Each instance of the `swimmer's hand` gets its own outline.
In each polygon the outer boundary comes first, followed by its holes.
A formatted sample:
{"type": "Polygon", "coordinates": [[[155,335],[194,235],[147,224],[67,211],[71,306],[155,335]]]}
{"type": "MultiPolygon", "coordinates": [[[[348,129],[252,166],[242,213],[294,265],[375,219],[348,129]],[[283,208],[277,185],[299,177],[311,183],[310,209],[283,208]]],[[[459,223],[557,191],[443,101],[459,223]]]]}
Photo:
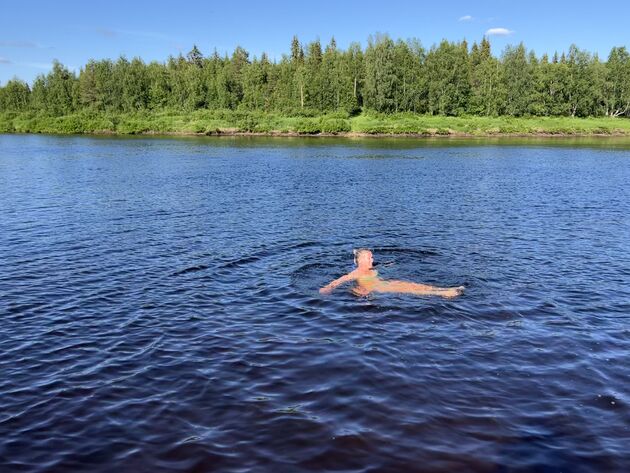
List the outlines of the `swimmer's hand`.
{"type": "Polygon", "coordinates": [[[457,287],[449,288],[444,291],[441,295],[442,297],[447,298],[454,298],[463,294],[465,287],[463,286],[459,286],[457,287]]]}
{"type": "Polygon", "coordinates": [[[321,288],[320,287],[319,292],[320,294],[324,294],[327,295],[332,293],[333,290],[334,289],[328,286],[326,286],[321,288]]]}

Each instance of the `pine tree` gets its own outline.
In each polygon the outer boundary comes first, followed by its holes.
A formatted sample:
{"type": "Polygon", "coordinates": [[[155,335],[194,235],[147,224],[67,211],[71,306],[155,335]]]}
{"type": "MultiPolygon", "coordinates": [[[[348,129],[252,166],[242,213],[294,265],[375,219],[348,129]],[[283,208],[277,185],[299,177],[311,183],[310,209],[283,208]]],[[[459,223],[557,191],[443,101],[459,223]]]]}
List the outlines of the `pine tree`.
{"type": "Polygon", "coordinates": [[[193,48],[189,51],[187,55],[187,59],[189,63],[198,67],[202,67],[203,65],[203,59],[204,61],[203,55],[197,47],[196,45],[193,45],[193,48]]]}
{"type": "Polygon", "coordinates": [[[292,40],[291,47],[291,59],[292,63],[297,64],[302,63],[304,59],[304,52],[302,47],[299,41],[297,36],[294,36],[292,40]]]}

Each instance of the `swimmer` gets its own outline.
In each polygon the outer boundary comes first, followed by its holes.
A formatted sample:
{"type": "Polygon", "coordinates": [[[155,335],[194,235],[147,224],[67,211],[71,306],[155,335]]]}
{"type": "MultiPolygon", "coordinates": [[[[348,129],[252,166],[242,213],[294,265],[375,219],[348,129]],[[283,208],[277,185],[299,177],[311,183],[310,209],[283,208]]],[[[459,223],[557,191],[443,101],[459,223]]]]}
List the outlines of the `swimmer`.
{"type": "Polygon", "coordinates": [[[446,298],[451,298],[456,297],[462,294],[464,290],[464,286],[445,288],[438,287],[422,284],[396,280],[386,280],[379,278],[377,272],[373,267],[373,260],[372,251],[365,249],[354,250],[354,261],[357,268],[349,273],[331,282],[318,291],[323,294],[329,294],[337,287],[347,282],[356,281],[357,285],[352,290],[356,295],[365,296],[372,292],[389,293],[406,293],[418,295],[437,295],[446,298]]]}

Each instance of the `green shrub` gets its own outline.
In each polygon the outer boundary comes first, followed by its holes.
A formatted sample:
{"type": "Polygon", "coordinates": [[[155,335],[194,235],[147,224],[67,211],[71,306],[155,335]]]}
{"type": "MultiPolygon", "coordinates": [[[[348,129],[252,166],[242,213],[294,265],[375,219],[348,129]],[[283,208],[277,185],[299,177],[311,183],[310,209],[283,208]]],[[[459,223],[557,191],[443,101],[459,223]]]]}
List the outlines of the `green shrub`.
{"type": "Polygon", "coordinates": [[[12,113],[4,113],[0,115],[0,133],[10,133],[15,131],[13,124],[13,120],[16,116],[12,113]]]}
{"type": "Polygon", "coordinates": [[[327,119],[323,119],[321,123],[321,131],[325,133],[334,133],[332,134],[347,132],[351,131],[351,126],[349,121],[345,119],[335,118],[329,118],[327,119]]]}
{"type": "Polygon", "coordinates": [[[360,115],[362,111],[361,107],[355,104],[344,107],[349,119],[350,118],[360,115]]]}
{"type": "Polygon", "coordinates": [[[57,117],[54,122],[54,128],[58,133],[69,134],[79,134],[85,132],[85,123],[81,116],[73,115],[69,115],[67,116],[57,117]]]}
{"type": "Polygon", "coordinates": [[[141,120],[134,117],[121,117],[120,122],[116,126],[116,132],[123,134],[139,134],[144,132],[151,131],[146,121],[141,120]]]}
{"type": "Polygon", "coordinates": [[[321,132],[321,128],[320,121],[315,119],[302,118],[298,120],[295,124],[295,131],[301,134],[316,134],[321,132]]]}
{"type": "Polygon", "coordinates": [[[263,121],[265,122],[260,122],[258,123],[253,131],[261,133],[269,133],[273,131],[276,131],[277,128],[272,122],[268,121],[263,121]]]}
{"type": "Polygon", "coordinates": [[[371,134],[379,134],[388,133],[389,131],[384,125],[375,123],[369,123],[362,126],[361,127],[358,131],[362,133],[371,134]]]}
{"type": "Polygon", "coordinates": [[[351,117],[351,116],[348,111],[341,109],[326,114],[321,118],[326,119],[347,119],[351,117]]]}
{"type": "Polygon", "coordinates": [[[401,119],[399,123],[394,122],[392,132],[399,134],[406,134],[417,133],[419,129],[419,123],[408,119],[401,119]]]}
{"type": "Polygon", "coordinates": [[[282,110],[282,115],[287,116],[294,117],[311,118],[318,117],[322,115],[322,113],[316,110],[310,108],[294,107],[290,107],[282,110]]]}
{"type": "MultiPolygon", "coordinates": [[[[190,123],[188,127],[189,131],[190,131],[194,133],[205,133],[207,128],[206,122],[199,120],[190,123]]],[[[158,131],[162,131],[160,130],[155,130],[158,131]]]]}
{"type": "Polygon", "coordinates": [[[424,115],[409,113],[386,114],[370,111],[352,118],[346,110],[339,110],[323,115],[311,109],[291,109],[293,114],[255,110],[198,110],[192,111],[174,110],[158,110],[129,113],[86,110],[63,116],[51,116],[46,113],[31,110],[20,112],[0,112],[0,133],[95,133],[107,131],[123,134],[135,134],[149,131],[161,133],[176,132],[214,133],[218,130],[236,130],[267,133],[276,131],[306,134],[358,132],[369,134],[428,134],[448,135],[454,132],[464,132],[476,135],[498,135],[506,133],[533,134],[537,133],[560,134],[621,134],[630,135],[630,119],[614,118],[526,117],[485,117],[473,116],[455,117],[424,115]]]}
{"type": "Polygon", "coordinates": [[[258,124],[259,126],[259,121],[254,117],[250,115],[247,115],[239,119],[237,123],[237,127],[239,131],[248,132],[252,132],[256,131],[258,124]]]}
{"type": "Polygon", "coordinates": [[[596,127],[592,129],[591,132],[597,134],[610,134],[614,131],[612,130],[601,127],[596,127]]]}

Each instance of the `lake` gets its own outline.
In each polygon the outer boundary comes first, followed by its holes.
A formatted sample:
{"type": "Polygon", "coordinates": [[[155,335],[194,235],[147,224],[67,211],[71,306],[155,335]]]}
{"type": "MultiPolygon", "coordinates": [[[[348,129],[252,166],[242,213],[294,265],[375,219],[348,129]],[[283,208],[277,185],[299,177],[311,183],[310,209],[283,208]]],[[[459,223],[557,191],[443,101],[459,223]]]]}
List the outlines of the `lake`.
{"type": "Polygon", "coordinates": [[[0,135],[0,468],[1,472],[284,471],[575,472],[630,471],[630,139],[421,139],[72,137],[0,135]],[[380,276],[445,286],[465,285],[465,295],[454,299],[395,294],[354,295],[348,286],[322,296],[317,288],[353,269],[353,248],[371,248],[380,276]]]}

